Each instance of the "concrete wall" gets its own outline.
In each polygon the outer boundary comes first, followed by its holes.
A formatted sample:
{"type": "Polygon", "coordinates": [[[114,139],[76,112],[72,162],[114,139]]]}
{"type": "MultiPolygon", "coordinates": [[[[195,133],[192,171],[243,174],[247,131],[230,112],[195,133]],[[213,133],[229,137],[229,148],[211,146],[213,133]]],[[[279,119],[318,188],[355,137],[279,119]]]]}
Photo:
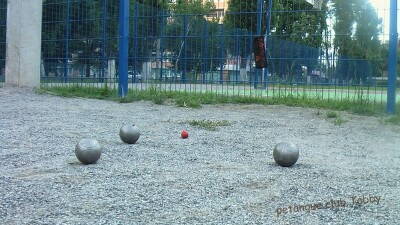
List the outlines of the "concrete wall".
{"type": "Polygon", "coordinates": [[[22,87],[38,87],[40,83],[41,41],[42,6],[42,0],[8,0],[7,19],[7,37],[6,62],[5,81],[7,85],[22,87]]]}

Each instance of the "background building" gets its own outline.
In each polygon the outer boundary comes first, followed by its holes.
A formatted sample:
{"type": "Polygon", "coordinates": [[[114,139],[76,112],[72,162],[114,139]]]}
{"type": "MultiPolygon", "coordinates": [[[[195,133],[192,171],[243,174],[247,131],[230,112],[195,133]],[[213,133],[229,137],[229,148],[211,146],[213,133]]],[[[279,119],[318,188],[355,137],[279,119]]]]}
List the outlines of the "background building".
{"type": "Polygon", "coordinates": [[[213,13],[212,17],[218,19],[219,23],[222,23],[223,21],[223,19],[228,8],[228,1],[230,0],[214,0],[214,5],[215,3],[216,8],[213,13]]]}

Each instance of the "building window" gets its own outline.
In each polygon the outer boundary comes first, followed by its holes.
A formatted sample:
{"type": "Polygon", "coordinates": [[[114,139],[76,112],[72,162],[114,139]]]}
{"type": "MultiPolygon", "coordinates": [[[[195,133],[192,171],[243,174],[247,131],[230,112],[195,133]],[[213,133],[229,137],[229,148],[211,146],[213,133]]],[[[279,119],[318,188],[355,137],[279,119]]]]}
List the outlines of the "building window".
{"type": "Polygon", "coordinates": [[[224,9],[215,9],[217,10],[213,10],[213,15],[218,18],[224,17],[225,14],[224,9]]]}

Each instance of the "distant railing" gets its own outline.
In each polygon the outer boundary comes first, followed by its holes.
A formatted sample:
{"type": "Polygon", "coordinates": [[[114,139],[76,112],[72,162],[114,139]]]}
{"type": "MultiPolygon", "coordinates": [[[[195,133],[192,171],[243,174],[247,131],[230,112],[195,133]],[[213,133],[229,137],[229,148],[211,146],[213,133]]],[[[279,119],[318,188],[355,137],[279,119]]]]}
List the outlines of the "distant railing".
{"type": "Polygon", "coordinates": [[[0,83],[3,83],[5,80],[5,68],[6,50],[6,35],[7,15],[7,0],[0,0],[0,83]]]}
{"type": "Polygon", "coordinates": [[[48,0],[43,3],[42,83],[50,84],[93,83],[99,86],[110,83],[119,85],[121,76],[128,76],[129,89],[143,89],[156,84],[161,90],[223,93],[230,95],[244,95],[275,96],[276,93],[300,97],[310,97],[332,99],[356,99],[361,97],[369,103],[384,104],[386,100],[387,84],[379,79],[387,73],[387,35],[375,30],[383,24],[373,19],[378,16],[364,6],[365,13],[356,18],[369,17],[372,22],[366,27],[368,31],[358,30],[354,33],[347,33],[340,29],[339,25],[335,27],[335,14],[331,7],[344,7],[321,1],[311,5],[308,1],[278,0],[231,1],[216,0],[214,5],[197,3],[196,7],[190,3],[171,3],[161,0],[130,0],[129,16],[126,21],[129,25],[129,42],[127,63],[128,71],[120,76],[119,67],[122,61],[119,57],[119,0],[48,0]],[[259,38],[264,54],[258,55],[255,39],[259,38]],[[264,60],[265,66],[257,65],[264,60]]]}

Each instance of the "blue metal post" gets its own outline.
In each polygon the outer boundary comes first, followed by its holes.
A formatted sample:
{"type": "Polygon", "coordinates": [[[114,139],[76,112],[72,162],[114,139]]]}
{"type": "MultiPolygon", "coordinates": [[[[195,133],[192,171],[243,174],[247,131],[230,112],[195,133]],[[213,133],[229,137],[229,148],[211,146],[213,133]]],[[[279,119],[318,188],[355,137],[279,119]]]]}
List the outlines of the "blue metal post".
{"type": "Polygon", "coordinates": [[[206,73],[208,70],[208,60],[209,62],[208,51],[209,44],[208,42],[209,36],[208,38],[209,33],[208,28],[208,22],[204,22],[204,25],[202,37],[202,48],[201,52],[202,52],[201,66],[202,78],[202,82],[203,84],[206,83],[206,73]]]}
{"type": "MultiPolygon", "coordinates": [[[[272,0],[269,0],[269,1],[266,20],[267,20],[266,25],[265,45],[265,55],[268,60],[268,51],[269,43],[268,43],[271,31],[271,26],[272,8],[272,0]]],[[[264,82],[265,80],[264,86],[265,90],[268,86],[268,75],[269,71],[268,64],[267,66],[264,70],[264,82]]]]}
{"type": "Polygon", "coordinates": [[[102,38],[102,65],[101,78],[101,82],[104,82],[105,72],[105,68],[107,68],[107,65],[108,61],[106,57],[107,35],[107,0],[103,0],[103,21],[102,26],[103,24],[102,33],[103,31],[102,38]]]}
{"type": "MultiPolygon", "coordinates": [[[[261,0],[257,0],[257,26],[256,35],[259,36],[261,35],[262,29],[262,20],[263,2],[265,1],[261,0]]],[[[254,88],[257,88],[258,81],[261,76],[260,76],[262,73],[262,69],[258,69],[257,67],[256,72],[256,76],[254,86],[254,88]]]]}
{"type": "Polygon", "coordinates": [[[220,31],[220,53],[219,51],[220,59],[220,84],[223,84],[223,68],[225,59],[224,48],[225,50],[224,43],[224,35],[223,37],[224,31],[224,25],[222,24],[219,25],[220,31]]]}
{"type": "Polygon", "coordinates": [[[184,65],[182,76],[182,80],[185,84],[187,80],[186,74],[187,70],[187,64],[186,47],[187,36],[188,28],[188,16],[186,15],[184,15],[183,28],[183,34],[184,32],[183,41],[182,58],[184,65]]]}
{"type": "Polygon", "coordinates": [[[387,112],[393,115],[396,111],[396,92],[397,70],[397,43],[398,39],[397,26],[397,0],[390,0],[390,32],[389,55],[389,70],[388,79],[387,102],[387,112]]]}
{"type": "Polygon", "coordinates": [[[64,38],[65,44],[65,50],[64,67],[64,82],[67,82],[68,76],[68,70],[69,52],[69,46],[70,28],[70,0],[67,0],[67,5],[65,23],[66,23],[65,30],[65,34],[64,38]]]}
{"type": "MultiPolygon", "coordinates": [[[[253,33],[251,32],[249,32],[248,37],[248,51],[250,55],[252,51],[253,37],[253,33]]],[[[252,69],[253,68],[251,63],[252,63],[251,61],[249,67],[250,71],[249,72],[250,76],[249,81],[251,86],[252,82],[255,82],[255,76],[252,69]]]]}
{"type": "Polygon", "coordinates": [[[120,97],[125,97],[128,92],[128,61],[129,39],[129,0],[120,0],[119,21],[119,83],[118,92],[120,97]]]}
{"type": "Polygon", "coordinates": [[[159,60],[160,60],[160,80],[164,79],[163,78],[163,72],[164,52],[163,46],[164,30],[165,24],[163,23],[167,22],[165,20],[164,10],[161,9],[160,20],[160,32],[159,43],[160,59],[156,59],[159,60]]]}
{"type": "Polygon", "coordinates": [[[239,80],[240,66],[241,66],[240,63],[241,56],[240,55],[240,42],[239,38],[240,32],[238,28],[236,31],[235,46],[236,64],[235,79],[234,84],[237,84],[239,80]]]}
{"type": "MultiPolygon", "coordinates": [[[[138,20],[139,6],[137,1],[135,1],[134,12],[134,35],[133,33],[134,41],[133,56],[134,64],[133,62],[134,70],[134,79],[136,83],[136,75],[138,71],[137,67],[138,55],[138,25],[139,21],[138,20]]],[[[142,78],[143,80],[143,77],[142,78]]]]}

